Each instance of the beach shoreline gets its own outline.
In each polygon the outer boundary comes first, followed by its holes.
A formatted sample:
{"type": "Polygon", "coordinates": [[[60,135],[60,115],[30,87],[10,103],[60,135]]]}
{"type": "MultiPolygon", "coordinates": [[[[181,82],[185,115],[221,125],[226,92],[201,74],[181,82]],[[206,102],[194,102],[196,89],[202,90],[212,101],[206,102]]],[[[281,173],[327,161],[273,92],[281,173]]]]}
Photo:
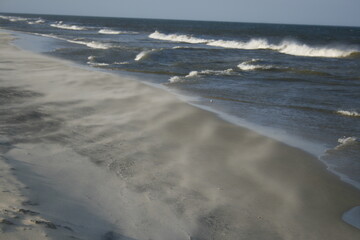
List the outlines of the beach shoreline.
{"type": "MultiPolygon", "coordinates": [[[[359,230],[341,221],[342,214],[359,204],[360,192],[327,171],[322,163],[309,154],[220,119],[213,114],[181,102],[172,95],[134,80],[107,73],[82,69],[63,61],[21,50],[9,44],[11,38],[8,34],[0,33],[1,64],[1,83],[4,118],[2,122],[1,159],[4,179],[15,178],[30,189],[24,191],[20,182],[9,203],[2,198],[2,232],[10,239],[16,239],[30,231],[40,239],[64,239],[71,236],[86,239],[97,239],[109,236],[105,239],[233,239],[241,233],[244,239],[351,239],[360,236],[359,230]],[[21,203],[35,200],[36,204],[26,206],[29,210],[39,214],[28,214],[19,221],[5,209],[21,209],[21,203]],[[46,224],[35,224],[39,215],[46,224]]],[[[9,190],[15,185],[4,184],[9,190]]]]}

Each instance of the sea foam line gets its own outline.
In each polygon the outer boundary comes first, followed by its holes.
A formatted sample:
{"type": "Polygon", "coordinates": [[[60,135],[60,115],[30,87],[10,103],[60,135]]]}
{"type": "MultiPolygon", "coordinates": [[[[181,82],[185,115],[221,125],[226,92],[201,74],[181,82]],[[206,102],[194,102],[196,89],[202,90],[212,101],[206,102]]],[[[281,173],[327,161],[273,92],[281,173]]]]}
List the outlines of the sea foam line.
{"type": "Polygon", "coordinates": [[[352,54],[360,51],[358,47],[345,46],[343,47],[319,46],[315,47],[309,46],[305,44],[299,43],[295,41],[285,40],[277,44],[270,44],[267,39],[255,38],[257,39],[251,39],[247,42],[239,41],[219,40],[209,39],[205,39],[194,37],[189,35],[169,34],[164,34],[156,31],[148,36],[153,39],[177,42],[181,42],[193,44],[205,44],[209,46],[222,47],[222,48],[241,49],[253,50],[260,49],[268,49],[280,52],[286,54],[298,56],[317,57],[327,57],[331,58],[346,57],[352,54]]]}
{"type": "Polygon", "coordinates": [[[64,38],[59,37],[51,34],[41,34],[33,33],[36,35],[57,39],[65,41],[72,43],[83,45],[85,45],[88,47],[96,49],[108,49],[114,46],[111,45],[106,43],[97,42],[95,41],[91,41],[85,42],[87,41],[72,40],[64,38]]]}

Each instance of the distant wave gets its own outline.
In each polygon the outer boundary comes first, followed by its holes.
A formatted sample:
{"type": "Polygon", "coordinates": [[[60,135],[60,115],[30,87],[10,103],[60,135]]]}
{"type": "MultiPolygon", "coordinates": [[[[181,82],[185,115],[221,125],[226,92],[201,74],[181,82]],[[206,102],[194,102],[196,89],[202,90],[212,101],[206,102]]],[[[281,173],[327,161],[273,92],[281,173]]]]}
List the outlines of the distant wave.
{"type": "Polygon", "coordinates": [[[345,116],[352,117],[360,117],[360,113],[359,113],[355,111],[354,111],[339,110],[335,113],[345,116]]]}
{"type": "Polygon", "coordinates": [[[309,46],[305,44],[299,43],[295,41],[285,40],[278,44],[271,44],[265,39],[258,38],[256,39],[251,39],[247,42],[237,41],[222,40],[206,39],[199,38],[188,35],[168,34],[164,34],[156,31],[148,36],[153,39],[177,42],[181,42],[195,44],[205,44],[211,46],[226,48],[254,50],[259,49],[268,49],[280,52],[286,54],[298,56],[317,57],[328,57],[332,58],[345,57],[349,56],[360,51],[358,47],[344,46],[335,47],[331,46],[309,46]]]}
{"type": "Polygon", "coordinates": [[[149,50],[145,50],[141,52],[138,54],[137,55],[134,60],[137,61],[139,61],[146,57],[151,53],[157,51],[157,49],[153,49],[149,50]]]}
{"type": "Polygon", "coordinates": [[[86,28],[84,27],[79,26],[75,25],[62,24],[64,23],[61,21],[55,24],[50,24],[50,26],[57,28],[71,30],[75,30],[79,31],[82,30],[86,30],[86,28]]]}
{"type": "Polygon", "coordinates": [[[192,71],[188,74],[185,76],[174,76],[169,79],[170,84],[171,83],[174,83],[181,82],[188,78],[192,78],[201,76],[202,75],[231,75],[233,71],[233,69],[227,69],[225,70],[208,70],[196,71],[192,71]]]}
{"type": "Polygon", "coordinates": [[[17,17],[13,16],[8,16],[0,15],[0,18],[8,20],[12,22],[25,21],[29,20],[28,19],[28,18],[17,17]]]}

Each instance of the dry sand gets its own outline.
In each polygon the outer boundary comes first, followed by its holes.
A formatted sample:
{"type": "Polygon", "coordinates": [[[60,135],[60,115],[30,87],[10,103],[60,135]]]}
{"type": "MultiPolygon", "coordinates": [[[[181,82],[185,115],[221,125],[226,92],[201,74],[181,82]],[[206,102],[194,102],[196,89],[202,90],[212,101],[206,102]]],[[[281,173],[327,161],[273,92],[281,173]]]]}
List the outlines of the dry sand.
{"type": "Polygon", "coordinates": [[[316,158],[302,151],[221,120],[213,114],[186,104],[167,92],[147,86],[133,79],[77,67],[67,62],[21,50],[9,44],[12,38],[9,34],[0,33],[0,239],[134,239],[139,240],[198,239],[288,239],[360,239],[360,230],[342,221],[343,213],[360,204],[360,192],[328,172],[316,158]]]}

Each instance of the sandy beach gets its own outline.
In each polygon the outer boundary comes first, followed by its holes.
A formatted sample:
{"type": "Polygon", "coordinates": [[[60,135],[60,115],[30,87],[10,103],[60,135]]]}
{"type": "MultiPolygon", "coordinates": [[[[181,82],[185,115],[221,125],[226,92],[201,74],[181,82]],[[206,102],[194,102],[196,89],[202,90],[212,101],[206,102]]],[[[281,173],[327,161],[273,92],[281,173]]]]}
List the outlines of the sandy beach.
{"type": "Polygon", "coordinates": [[[60,60],[22,50],[10,44],[13,37],[7,33],[0,33],[0,239],[97,239],[152,240],[267,239],[317,239],[360,239],[360,230],[342,220],[344,213],[360,204],[360,192],[328,171],[322,163],[310,154],[227,122],[215,115],[185,103],[166,91],[149,86],[129,77],[94,71],[60,60]]]}

